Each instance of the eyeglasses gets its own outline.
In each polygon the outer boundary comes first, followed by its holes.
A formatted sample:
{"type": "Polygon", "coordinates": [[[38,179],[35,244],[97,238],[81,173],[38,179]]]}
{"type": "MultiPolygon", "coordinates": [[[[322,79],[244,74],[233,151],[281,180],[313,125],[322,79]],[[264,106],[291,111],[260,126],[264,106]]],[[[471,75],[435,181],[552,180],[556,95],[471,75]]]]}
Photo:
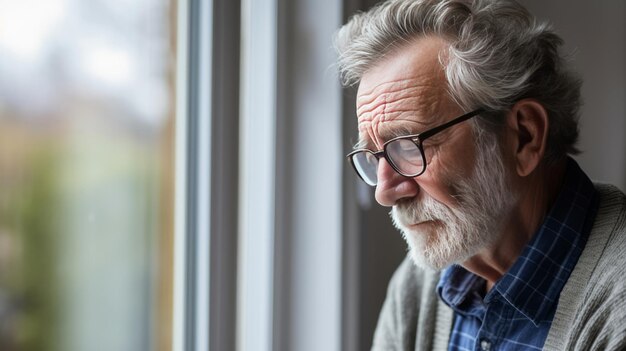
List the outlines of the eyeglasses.
{"type": "Polygon", "coordinates": [[[374,152],[368,149],[358,149],[351,152],[347,156],[356,172],[362,180],[371,186],[376,186],[378,182],[377,175],[377,171],[380,158],[383,157],[396,172],[405,177],[413,178],[422,174],[426,168],[426,161],[423,146],[424,140],[448,128],[473,117],[484,111],[481,108],[458,117],[443,124],[421,133],[393,138],[384,143],[381,151],[374,152]]]}

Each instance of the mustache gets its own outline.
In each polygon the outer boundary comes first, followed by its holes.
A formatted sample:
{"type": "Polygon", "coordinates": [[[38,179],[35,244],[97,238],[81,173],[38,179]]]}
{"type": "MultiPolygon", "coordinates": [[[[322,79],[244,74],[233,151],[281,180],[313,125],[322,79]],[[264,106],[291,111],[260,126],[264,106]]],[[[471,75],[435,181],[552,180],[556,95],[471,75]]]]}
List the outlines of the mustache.
{"type": "Polygon", "coordinates": [[[403,227],[429,221],[448,221],[455,217],[454,211],[443,204],[429,197],[421,200],[414,199],[401,201],[392,207],[391,216],[394,223],[403,227]]]}

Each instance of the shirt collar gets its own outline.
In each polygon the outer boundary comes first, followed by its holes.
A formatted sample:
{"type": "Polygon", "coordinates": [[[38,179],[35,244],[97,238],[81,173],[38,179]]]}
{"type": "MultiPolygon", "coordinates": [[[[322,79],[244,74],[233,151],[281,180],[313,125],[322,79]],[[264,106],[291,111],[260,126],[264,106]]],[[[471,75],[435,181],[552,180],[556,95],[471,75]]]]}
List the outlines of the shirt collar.
{"type": "Polygon", "coordinates": [[[485,280],[478,276],[471,273],[461,266],[455,264],[444,270],[440,278],[437,288],[439,295],[448,305],[454,309],[459,309],[461,304],[467,300],[474,291],[479,291],[484,290],[484,286],[485,280]]]}
{"type": "MultiPolygon", "coordinates": [[[[562,289],[575,265],[585,245],[597,208],[598,201],[596,191],[592,183],[573,159],[568,158],[566,173],[559,195],[541,226],[510,269],[495,285],[483,301],[487,304],[500,296],[529,319],[536,325],[545,321],[551,321],[562,289]]],[[[463,313],[461,304],[480,289],[484,289],[484,280],[459,266],[453,264],[442,273],[437,289],[441,299],[457,312],[463,313]]]]}

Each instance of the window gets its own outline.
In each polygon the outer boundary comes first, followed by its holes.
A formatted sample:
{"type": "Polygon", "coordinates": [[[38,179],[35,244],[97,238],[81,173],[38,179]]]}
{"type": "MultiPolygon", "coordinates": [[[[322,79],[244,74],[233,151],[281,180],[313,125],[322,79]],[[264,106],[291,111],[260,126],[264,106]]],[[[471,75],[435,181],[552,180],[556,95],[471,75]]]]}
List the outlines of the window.
{"type": "Polygon", "coordinates": [[[149,0],[131,1],[80,0],[20,1],[0,0],[0,350],[69,351],[96,350],[203,350],[342,350],[342,324],[355,318],[344,318],[343,301],[356,299],[343,295],[342,272],[342,169],[346,167],[341,140],[341,89],[331,67],[334,61],[330,40],[340,23],[342,2],[311,0],[149,0]]]}
{"type": "Polygon", "coordinates": [[[173,245],[175,30],[175,4],[166,0],[121,1],[99,0],[62,0],[38,1],[0,1],[0,350],[169,350],[171,345],[173,245]]]}

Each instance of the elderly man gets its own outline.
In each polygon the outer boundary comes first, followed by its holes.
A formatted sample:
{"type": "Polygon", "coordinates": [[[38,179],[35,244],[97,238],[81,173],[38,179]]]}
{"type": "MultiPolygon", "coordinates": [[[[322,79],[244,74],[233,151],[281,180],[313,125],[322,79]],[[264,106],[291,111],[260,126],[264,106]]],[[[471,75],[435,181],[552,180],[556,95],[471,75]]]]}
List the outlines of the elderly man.
{"type": "Polygon", "coordinates": [[[562,40],[546,25],[536,20],[521,5],[509,0],[391,0],[353,18],[336,34],[340,71],[345,85],[358,84],[357,103],[359,142],[348,156],[357,174],[368,184],[376,187],[375,198],[382,206],[391,206],[391,217],[409,245],[409,255],[392,278],[374,337],[373,350],[512,350],[516,349],[581,350],[626,350],[626,196],[613,186],[592,183],[569,154],[576,154],[580,80],[566,68],[558,50],[562,40]]]}

